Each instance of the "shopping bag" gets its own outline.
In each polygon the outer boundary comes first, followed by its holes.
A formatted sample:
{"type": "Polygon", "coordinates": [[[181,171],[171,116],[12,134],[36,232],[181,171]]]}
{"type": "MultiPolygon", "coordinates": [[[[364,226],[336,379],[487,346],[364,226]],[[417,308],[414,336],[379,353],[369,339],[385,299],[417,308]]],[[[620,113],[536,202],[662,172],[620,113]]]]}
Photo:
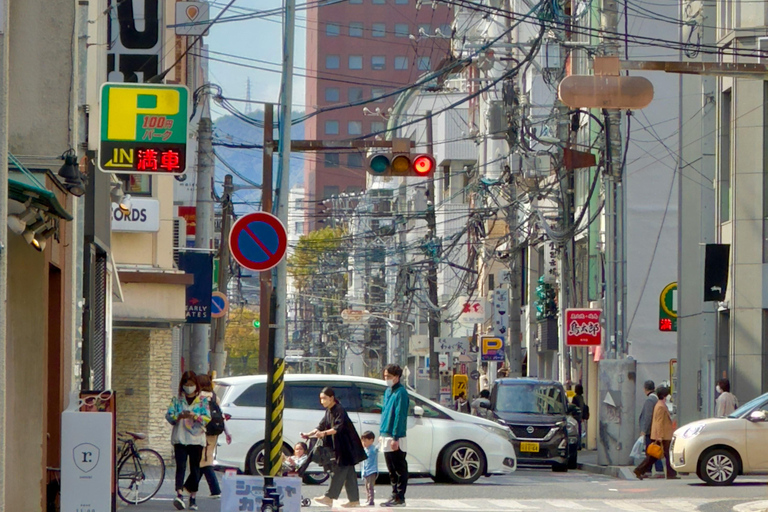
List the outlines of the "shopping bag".
{"type": "Polygon", "coordinates": [[[640,436],[634,444],[630,454],[630,458],[636,459],[638,458],[643,459],[645,456],[645,440],[644,436],[640,436]]]}
{"type": "Polygon", "coordinates": [[[653,441],[646,449],[646,453],[650,456],[657,459],[661,459],[664,455],[662,446],[656,441],[653,441]]]}

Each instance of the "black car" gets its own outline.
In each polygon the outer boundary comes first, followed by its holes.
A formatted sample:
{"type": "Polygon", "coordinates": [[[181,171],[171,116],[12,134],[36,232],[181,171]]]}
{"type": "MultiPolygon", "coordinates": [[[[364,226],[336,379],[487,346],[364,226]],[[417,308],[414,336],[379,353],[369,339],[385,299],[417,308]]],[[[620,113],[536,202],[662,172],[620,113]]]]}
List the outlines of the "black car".
{"type": "Polygon", "coordinates": [[[495,420],[501,424],[509,427],[514,437],[514,444],[519,465],[528,465],[551,466],[553,471],[565,471],[576,468],[578,444],[578,421],[580,412],[578,407],[569,404],[562,384],[556,381],[547,381],[528,378],[503,378],[495,381],[491,393],[491,409],[495,420]]]}

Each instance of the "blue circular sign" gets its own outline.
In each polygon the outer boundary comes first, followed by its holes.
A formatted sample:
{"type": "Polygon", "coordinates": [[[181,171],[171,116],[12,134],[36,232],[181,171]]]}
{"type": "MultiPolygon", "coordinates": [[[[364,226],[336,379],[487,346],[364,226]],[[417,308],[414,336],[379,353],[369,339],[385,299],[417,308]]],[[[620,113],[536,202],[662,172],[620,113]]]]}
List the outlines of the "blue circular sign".
{"type": "Polygon", "coordinates": [[[263,271],[271,269],[279,263],[285,255],[287,248],[287,235],[284,226],[277,217],[265,212],[258,212],[243,216],[235,222],[230,233],[229,241],[232,254],[236,261],[245,268],[256,271],[263,271]]]}
{"type": "Polygon", "coordinates": [[[228,307],[228,300],[226,296],[221,292],[216,291],[212,293],[211,302],[211,318],[219,318],[223,317],[227,313],[228,307]]]}

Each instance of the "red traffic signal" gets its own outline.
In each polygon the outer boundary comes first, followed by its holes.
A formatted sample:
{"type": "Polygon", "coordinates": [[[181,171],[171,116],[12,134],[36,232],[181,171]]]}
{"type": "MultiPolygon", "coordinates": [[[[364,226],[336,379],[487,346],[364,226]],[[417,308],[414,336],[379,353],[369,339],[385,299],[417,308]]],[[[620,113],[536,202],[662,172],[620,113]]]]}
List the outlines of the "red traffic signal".
{"type": "Polygon", "coordinates": [[[428,154],[422,154],[412,155],[409,153],[378,153],[369,157],[367,168],[369,174],[376,176],[424,177],[428,176],[434,171],[436,164],[434,157],[428,154]]]}

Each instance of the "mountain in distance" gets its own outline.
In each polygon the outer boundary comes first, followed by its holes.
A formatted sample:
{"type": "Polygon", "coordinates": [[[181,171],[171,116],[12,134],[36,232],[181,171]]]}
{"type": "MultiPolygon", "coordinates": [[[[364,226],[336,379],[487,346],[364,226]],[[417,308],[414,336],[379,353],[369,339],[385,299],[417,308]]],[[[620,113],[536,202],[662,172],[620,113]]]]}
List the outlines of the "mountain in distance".
{"type": "MultiPolygon", "coordinates": [[[[262,183],[262,172],[263,150],[259,148],[242,148],[228,147],[220,144],[234,146],[263,145],[263,129],[230,114],[216,119],[213,124],[214,152],[221,158],[215,158],[215,180],[217,193],[221,193],[221,185],[226,174],[232,174],[236,185],[248,186],[262,183]]],[[[260,209],[261,192],[257,189],[244,189],[236,192],[235,196],[236,210],[240,213],[246,213],[260,209]]],[[[291,187],[303,185],[304,176],[304,153],[293,153],[291,159],[289,181],[291,187]]],[[[292,126],[291,133],[292,140],[304,139],[304,123],[292,126]]],[[[259,110],[247,115],[259,124],[263,123],[263,111],[259,110]]],[[[277,186],[278,155],[275,151],[273,166],[273,184],[277,186]]],[[[293,112],[293,118],[303,117],[304,112],[293,112]]],[[[278,132],[276,128],[274,137],[278,139],[278,132]]]]}

